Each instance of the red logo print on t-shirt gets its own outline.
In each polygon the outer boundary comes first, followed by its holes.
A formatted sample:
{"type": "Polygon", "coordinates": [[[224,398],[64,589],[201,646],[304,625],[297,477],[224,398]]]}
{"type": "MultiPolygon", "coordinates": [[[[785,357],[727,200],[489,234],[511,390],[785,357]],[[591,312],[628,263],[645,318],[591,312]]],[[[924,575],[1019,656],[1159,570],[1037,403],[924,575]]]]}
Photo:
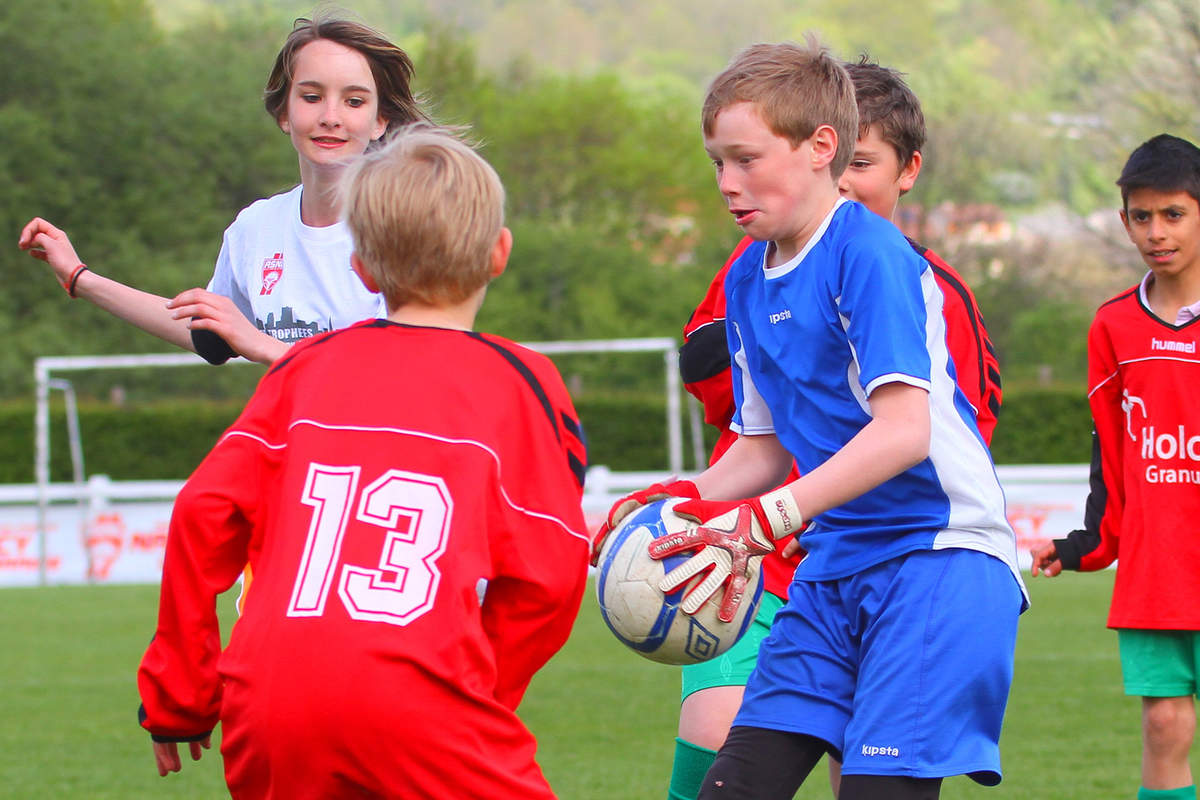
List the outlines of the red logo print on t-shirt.
{"type": "Polygon", "coordinates": [[[283,258],[282,253],[275,253],[273,257],[264,259],[262,267],[262,283],[260,291],[260,295],[270,295],[273,289],[280,279],[282,275],[283,267],[283,258]]]}

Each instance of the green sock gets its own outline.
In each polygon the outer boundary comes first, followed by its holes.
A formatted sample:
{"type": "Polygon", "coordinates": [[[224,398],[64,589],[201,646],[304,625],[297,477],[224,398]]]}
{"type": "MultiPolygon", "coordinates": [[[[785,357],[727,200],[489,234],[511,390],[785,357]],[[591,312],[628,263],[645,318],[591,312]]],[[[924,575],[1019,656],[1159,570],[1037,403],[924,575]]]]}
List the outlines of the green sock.
{"type": "Polygon", "coordinates": [[[696,800],[705,775],[715,759],[716,752],[689,742],[677,737],[674,761],[667,800],[696,800]]]}
{"type": "Polygon", "coordinates": [[[1152,790],[1143,787],[1139,788],[1137,796],[1138,800],[1196,800],[1197,797],[1195,785],[1167,790],[1152,790]]]}

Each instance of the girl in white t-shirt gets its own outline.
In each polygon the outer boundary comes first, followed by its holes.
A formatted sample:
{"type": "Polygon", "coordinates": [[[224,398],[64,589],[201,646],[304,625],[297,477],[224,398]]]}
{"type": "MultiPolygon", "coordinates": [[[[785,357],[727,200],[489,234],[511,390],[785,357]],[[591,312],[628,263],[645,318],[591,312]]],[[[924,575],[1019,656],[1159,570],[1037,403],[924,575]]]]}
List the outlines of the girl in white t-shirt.
{"type": "Polygon", "coordinates": [[[271,363],[299,339],[383,314],[381,297],[366,290],[350,268],[351,236],[341,219],[337,185],[344,166],[390,130],[426,118],[410,88],[413,66],[407,54],[376,31],[357,22],[321,16],[298,20],[277,57],[265,90],[265,106],[298,153],[300,185],[290,191],[257,201],[241,211],[227,230],[208,289],[192,288],[169,300],[101,276],[81,262],[66,233],[41,218],[32,219],[22,231],[18,246],[48,263],[70,296],[83,298],[154,335],[219,363],[235,353],[262,363],[271,363]]]}

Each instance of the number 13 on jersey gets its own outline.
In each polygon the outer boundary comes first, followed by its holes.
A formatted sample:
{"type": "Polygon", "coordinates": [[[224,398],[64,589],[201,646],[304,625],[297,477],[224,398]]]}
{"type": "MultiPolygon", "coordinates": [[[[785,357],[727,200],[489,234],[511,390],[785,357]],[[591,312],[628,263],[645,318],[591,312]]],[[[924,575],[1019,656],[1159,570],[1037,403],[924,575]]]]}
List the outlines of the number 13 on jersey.
{"type": "Polygon", "coordinates": [[[446,549],[453,505],[446,483],[440,478],[391,468],[359,492],[360,466],[333,466],[311,463],[300,502],[312,508],[312,517],[288,608],[288,617],[322,616],[331,587],[337,582],[337,593],[351,619],[405,626],[432,609],[441,575],[436,562],[446,549]],[[387,530],[377,568],[345,564],[339,578],[336,573],[347,527],[360,523],[387,530]]]}

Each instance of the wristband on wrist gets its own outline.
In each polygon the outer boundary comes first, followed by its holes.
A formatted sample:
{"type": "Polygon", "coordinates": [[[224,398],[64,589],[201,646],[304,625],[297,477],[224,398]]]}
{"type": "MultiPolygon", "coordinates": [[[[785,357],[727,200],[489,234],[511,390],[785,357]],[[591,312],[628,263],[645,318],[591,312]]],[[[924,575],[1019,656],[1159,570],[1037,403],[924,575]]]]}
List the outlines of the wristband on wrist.
{"type": "Polygon", "coordinates": [[[70,298],[76,298],[75,290],[78,280],[81,274],[89,269],[86,265],[81,263],[76,267],[68,281],[64,286],[70,298]]]}
{"type": "Polygon", "coordinates": [[[790,490],[784,487],[762,495],[759,500],[770,527],[769,535],[777,540],[793,534],[797,534],[803,529],[804,523],[803,516],[790,490]]]}

